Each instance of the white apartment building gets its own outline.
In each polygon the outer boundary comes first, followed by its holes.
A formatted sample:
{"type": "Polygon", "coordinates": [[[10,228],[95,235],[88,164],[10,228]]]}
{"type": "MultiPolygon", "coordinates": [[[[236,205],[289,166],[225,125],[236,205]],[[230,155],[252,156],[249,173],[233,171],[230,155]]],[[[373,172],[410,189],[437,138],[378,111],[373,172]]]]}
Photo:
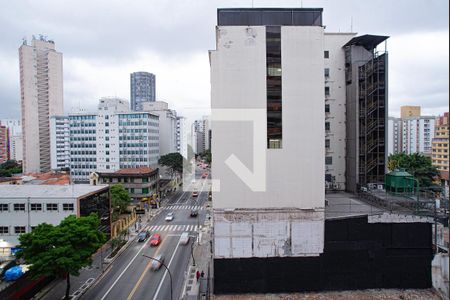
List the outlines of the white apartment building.
{"type": "Polygon", "coordinates": [[[275,9],[219,9],[216,31],[216,50],[210,52],[211,78],[211,108],[212,150],[214,157],[212,161],[214,226],[214,258],[224,264],[227,259],[318,256],[323,252],[324,241],[325,171],[324,52],[324,29],[321,25],[321,10],[284,9],[280,12],[275,9]],[[285,20],[282,15],[285,11],[287,15],[285,20]],[[281,26],[288,23],[294,26],[281,26]]]}
{"type": "Polygon", "coordinates": [[[63,115],[63,72],[62,53],[56,51],[54,42],[42,36],[38,39],[33,36],[30,46],[25,39],[19,50],[20,69],[21,103],[23,146],[23,168],[25,173],[32,172],[42,172],[49,171],[51,167],[50,130],[49,117],[55,115],[63,115]]]}
{"type": "MultiPolygon", "coordinates": [[[[70,164],[63,167],[70,168],[72,182],[89,182],[89,175],[93,172],[114,172],[123,168],[151,167],[156,169],[159,156],[159,116],[148,112],[132,112],[129,107],[129,102],[125,100],[116,98],[103,98],[99,100],[98,113],[78,113],[63,117],[52,117],[52,124],[56,125],[52,130],[55,134],[52,149],[56,154],[56,161],[67,162],[66,152],[56,151],[58,146],[62,147],[61,141],[66,141],[69,136],[70,142],[70,164]],[[63,123],[60,118],[68,121],[63,123]],[[70,130],[67,136],[67,126],[70,130]]],[[[66,142],[62,146],[67,147],[66,142]]],[[[64,166],[56,166],[59,168],[64,166]]]]}
{"type": "MultiPolygon", "coordinates": [[[[89,215],[93,207],[95,207],[95,212],[104,217],[102,225],[104,220],[110,223],[109,214],[110,206],[109,193],[109,189],[107,185],[98,185],[94,186],[90,185],[0,185],[0,238],[6,242],[8,248],[13,247],[19,244],[18,238],[20,234],[30,232],[36,226],[44,222],[50,224],[57,225],[66,217],[70,215],[83,216],[89,215]],[[91,201],[95,201],[95,205],[92,205],[91,201]]],[[[0,249],[1,254],[5,249],[0,249]]]]}
{"type": "Polygon", "coordinates": [[[52,116],[50,119],[50,129],[51,157],[51,170],[57,170],[68,169],[70,166],[70,134],[69,119],[64,116],[52,116]]]}
{"type": "Polygon", "coordinates": [[[436,117],[432,116],[410,116],[412,117],[398,118],[389,117],[388,138],[388,153],[391,154],[399,153],[403,152],[408,154],[419,153],[427,155],[431,155],[432,151],[432,140],[434,136],[435,126],[435,121],[436,117]]]}
{"type": "Polygon", "coordinates": [[[140,104],[142,108],[141,111],[149,112],[159,116],[159,147],[160,147],[159,151],[161,156],[171,153],[178,152],[177,143],[177,114],[175,110],[169,109],[167,102],[161,101],[154,101],[152,102],[143,102],[140,104]]]}
{"type": "Polygon", "coordinates": [[[186,125],[186,118],[181,116],[177,116],[176,132],[176,136],[177,152],[179,152],[183,157],[188,158],[188,152],[187,148],[188,144],[188,133],[186,125]]]}

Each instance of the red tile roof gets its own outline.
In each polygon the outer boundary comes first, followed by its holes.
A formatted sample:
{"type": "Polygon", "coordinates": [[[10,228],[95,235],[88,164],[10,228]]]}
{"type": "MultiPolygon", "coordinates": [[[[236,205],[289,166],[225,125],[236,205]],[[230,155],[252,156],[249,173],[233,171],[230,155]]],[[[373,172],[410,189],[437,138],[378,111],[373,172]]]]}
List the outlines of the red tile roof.
{"type": "Polygon", "coordinates": [[[150,173],[154,171],[152,168],[148,167],[141,167],[137,168],[127,168],[121,169],[115,172],[115,174],[145,174],[150,173]]]}
{"type": "Polygon", "coordinates": [[[41,173],[29,173],[25,175],[33,177],[35,178],[32,180],[41,181],[39,184],[46,185],[66,185],[70,184],[70,175],[67,173],[57,173],[50,171],[51,172],[41,173]]]}

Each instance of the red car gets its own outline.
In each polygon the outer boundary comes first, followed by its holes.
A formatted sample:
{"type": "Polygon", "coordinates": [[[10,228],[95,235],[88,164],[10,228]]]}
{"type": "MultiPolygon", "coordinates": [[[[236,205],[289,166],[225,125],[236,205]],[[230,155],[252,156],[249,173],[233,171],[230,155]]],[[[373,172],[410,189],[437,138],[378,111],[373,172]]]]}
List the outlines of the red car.
{"type": "Polygon", "coordinates": [[[207,178],[208,176],[208,172],[207,174],[206,172],[202,174],[202,178],[207,178]]]}
{"type": "Polygon", "coordinates": [[[157,232],[155,235],[154,233],[150,239],[149,244],[150,242],[150,246],[157,246],[159,245],[161,241],[161,237],[159,233],[158,235],[157,232]]]}

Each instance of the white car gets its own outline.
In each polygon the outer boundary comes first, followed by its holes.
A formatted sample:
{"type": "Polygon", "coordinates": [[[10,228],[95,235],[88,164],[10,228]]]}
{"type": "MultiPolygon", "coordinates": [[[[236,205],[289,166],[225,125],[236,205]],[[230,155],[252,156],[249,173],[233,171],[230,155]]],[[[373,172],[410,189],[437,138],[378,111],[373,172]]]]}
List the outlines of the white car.
{"type": "Polygon", "coordinates": [[[185,245],[189,243],[189,238],[190,240],[189,233],[190,232],[183,232],[181,235],[180,240],[180,244],[181,244],[185,245]]]}
{"type": "Polygon", "coordinates": [[[171,212],[167,214],[165,218],[165,221],[172,221],[174,218],[174,214],[175,213],[171,212]]]}

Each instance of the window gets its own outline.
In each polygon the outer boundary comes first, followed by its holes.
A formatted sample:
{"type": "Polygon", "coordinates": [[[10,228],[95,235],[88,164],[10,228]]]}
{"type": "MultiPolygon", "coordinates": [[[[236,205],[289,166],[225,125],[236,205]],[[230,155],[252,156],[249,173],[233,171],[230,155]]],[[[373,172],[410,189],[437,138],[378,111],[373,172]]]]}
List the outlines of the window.
{"type": "Polygon", "coordinates": [[[21,234],[26,232],[25,226],[15,226],[14,229],[15,234],[21,234]]]}
{"type": "Polygon", "coordinates": [[[330,96],[330,87],[325,87],[325,96],[330,96]]]}
{"type": "Polygon", "coordinates": [[[325,148],[328,148],[326,149],[330,148],[330,141],[331,140],[327,139],[325,141],[325,148]]]}
{"type": "Polygon", "coordinates": [[[332,157],[325,157],[325,164],[328,165],[332,165],[332,157]]]}
{"type": "Polygon", "coordinates": [[[47,203],[46,206],[47,211],[57,211],[58,209],[58,204],[56,203],[47,203]]]}
{"type": "Polygon", "coordinates": [[[329,77],[330,75],[330,69],[329,68],[325,68],[324,71],[324,73],[325,77],[329,77]]]}
{"type": "Polygon", "coordinates": [[[266,26],[266,81],[267,103],[267,148],[282,148],[282,79],[281,56],[281,26],[266,26]]]}
{"type": "Polygon", "coordinates": [[[19,203],[14,204],[14,211],[25,211],[25,204],[23,203],[19,203]]]}
{"type": "Polygon", "coordinates": [[[63,206],[63,210],[66,211],[73,211],[74,209],[74,204],[70,203],[64,203],[63,206]]]}
{"type": "Polygon", "coordinates": [[[3,234],[8,234],[9,232],[9,228],[6,226],[0,226],[0,235],[3,234]]]}
{"type": "Polygon", "coordinates": [[[142,177],[142,182],[144,183],[148,183],[149,181],[148,177],[144,177],[143,179],[142,177]]]}
{"type": "Polygon", "coordinates": [[[330,106],[331,105],[327,104],[325,106],[325,113],[329,113],[330,111],[330,106]]]}
{"type": "Polygon", "coordinates": [[[135,189],[133,188],[131,188],[129,189],[130,193],[134,193],[135,191],[135,189]]]}
{"type": "Polygon", "coordinates": [[[31,203],[30,205],[31,211],[41,211],[42,209],[42,204],[40,203],[31,203]]]}
{"type": "Polygon", "coordinates": [[[329,57],[329,51],[327,50],[325,51],[324,52],[324,58],[328,59],[329,57]]]}
{"type": "Polygon", "coordinates": [[[149,189],[147,188],[142,188],[142,194],[148,194],[149,193],[149,189]]]}
{"type": "Polygon", "coordinates": [[[0,204],[0,212],[4,211],[8,211],[9,209],[9,205],[7,204],[2,204],[4,203],[0,204]]]}
{"type": "Polygon", "coordinates": [[[325,122],[325,130],[328,131],[330,130],[330,123],[329,122],[325,122]]]}

